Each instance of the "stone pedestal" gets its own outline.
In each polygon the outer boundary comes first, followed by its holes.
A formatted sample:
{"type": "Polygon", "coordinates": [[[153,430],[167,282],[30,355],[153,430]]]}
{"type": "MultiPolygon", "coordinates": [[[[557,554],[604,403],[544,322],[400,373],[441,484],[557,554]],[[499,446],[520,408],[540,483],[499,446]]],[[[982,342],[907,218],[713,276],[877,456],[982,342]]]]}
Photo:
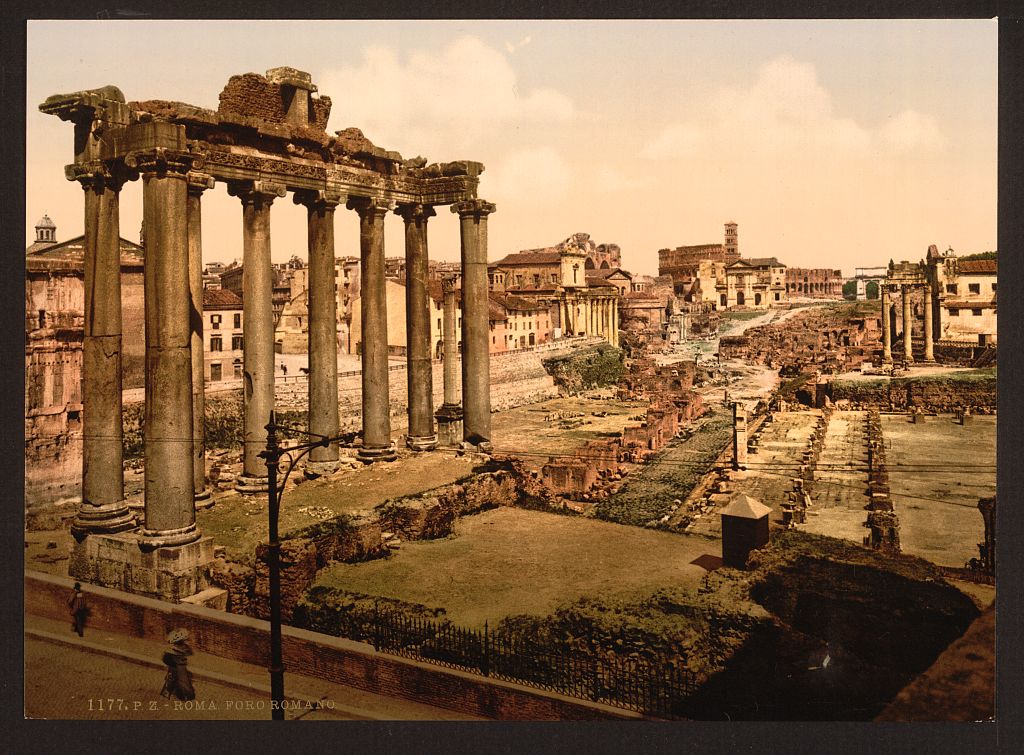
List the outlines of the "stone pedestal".
{"type": "Polygon", "coordinates": [[[125,532],[112,534],[91,534],[76,543],[72,549],[69,572],[75,578],[93,584],[168,601],[179,602],[209,588],[209,569],[213,559],[213,538],[205,536],[185,545],[152,549],[141,549],[139,532],[125,532]]]}
{"type": "Polygon", "coordinates": [[[443,404],[435,416],[437,423],[437,442],[439,446],[451,448],[460,446],[463,438],[463,416],[461,407],[457,405],[443,404]]]}

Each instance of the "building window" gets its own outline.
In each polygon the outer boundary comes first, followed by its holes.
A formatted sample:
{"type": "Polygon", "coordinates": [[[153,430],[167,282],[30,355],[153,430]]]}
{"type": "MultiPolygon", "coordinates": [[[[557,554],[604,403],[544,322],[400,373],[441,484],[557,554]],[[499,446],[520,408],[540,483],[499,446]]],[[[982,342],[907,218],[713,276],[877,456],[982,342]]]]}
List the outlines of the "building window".
{"type": "Polygon", "coordinates": [[[241,327],[241,313],[235,313],[233,316],[233,327],[237,329],[241,327]]]}
{"type": "Polygon", "coordinates": [[[982,312],[983,313],[981,308],[972,308],[971,313],[972,311],[972,316],[982,316],[982,312]]]}
{"type": "Polygon", "coordinates": [[[974,294],[980,294],[980,283],[972,283],[968,285],[969,293],[974,294]]]}
{"type": "Polygon", "coordinates": [[[945,288],[946,293],[955,294],[957,293],[957,284],[947,284],[945,288]]]}
{"type": "Polygon", "coordinates": [[[439,331],[442,330],[442,318],[438,318],[437,321],[437,327],[439,331]]]}
{"type": "Polygon", "coordinates": [[[233,365],[234,378],[241,379],[243,374],[243,366],[237,359],[233,365]]]}
{"type": "Polygon", "coordinates": [[[776,292],[774,296],[775,301],[779,301],[780,299],[780,293],[778,292],[776,292]]]}
{"type": "Polygon", "coordinates": [[[244,349],[243,336],[236,335],[232,337],[232,350],[239,351],[244,349]]]}
{"type": "Polygon", "coordinates": [[[950,316],[959,316],[959,309],[957,308],[950,308],[949,311],[950,316]]]}
{"type": "Polygon", "coordinates": [[[38,327],[41,329],[45,328],[46,324],[46,314],[45,309],[38,309],[38,327]]]}
{"type": "Polygon", "coordinates": [[[997,290],[997,283],[993,282],[991,285],[992,292],[995,293],[997,290]]]}
{"type": "Polygon", "coordinates": [[[539,288],[540,284],[540,278],[541,278],[540,274],[534,274],[533,279],[534,277],[534,286],[539,288]]]}
{"type": "Polygon", "coordinates": [[[214,335],[216,336],[211,336],[210,341],[209,350],[212,352],[220,352],[222,349],[222,338],[218,335],[214,335]]]}
{"type": "Polygon", "coordinates": [[[221,315],[217,314],[211,314],[211,327],[214,329],[219,329],[221,321],[221,315]]]}
{"type": "Polygon", "coordinates": [[[216,381],[222,380],[222,365],[219,363],[211,363],[210,368],[210,378],[211,382],[216,381]]]}

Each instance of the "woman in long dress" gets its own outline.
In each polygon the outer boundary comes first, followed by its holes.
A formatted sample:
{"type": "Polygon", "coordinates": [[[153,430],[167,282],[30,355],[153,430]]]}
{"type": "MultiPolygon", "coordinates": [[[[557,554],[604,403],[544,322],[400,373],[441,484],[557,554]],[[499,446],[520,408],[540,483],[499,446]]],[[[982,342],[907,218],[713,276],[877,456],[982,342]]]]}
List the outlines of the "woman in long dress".
{"type": "Polygon", "coordinates": [[[170,646],[168,650],[164,652],[162,659],[167,669],[161,695],[165,697],[172,697],[181,700],[192,700],[196,697],[192,681],[192,676],[187,667],[187,659],[194,653],[188,644],[189,634],[185,629],[175,629],[168,634],[167,639],[170,646]]]}

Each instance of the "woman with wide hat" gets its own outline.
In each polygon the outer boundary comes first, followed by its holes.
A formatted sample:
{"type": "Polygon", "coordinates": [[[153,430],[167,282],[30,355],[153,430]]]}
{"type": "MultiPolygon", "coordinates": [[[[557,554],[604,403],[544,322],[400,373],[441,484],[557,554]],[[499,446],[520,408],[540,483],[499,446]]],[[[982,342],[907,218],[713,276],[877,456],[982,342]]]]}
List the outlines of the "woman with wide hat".
{"type": "Polygon", "coordinates": [[[171,697],[181,700],[195,700],[195,693],[192,681],[192,676],[187,667],[187,658],[194,653],[188,644],[189,634],[186,629],[174,629],[168,634],[166,639],[170,646],[168,650],[164,652],[162,659],[167,668],[163,688],[160,694],[165,697],[171,697]]]}

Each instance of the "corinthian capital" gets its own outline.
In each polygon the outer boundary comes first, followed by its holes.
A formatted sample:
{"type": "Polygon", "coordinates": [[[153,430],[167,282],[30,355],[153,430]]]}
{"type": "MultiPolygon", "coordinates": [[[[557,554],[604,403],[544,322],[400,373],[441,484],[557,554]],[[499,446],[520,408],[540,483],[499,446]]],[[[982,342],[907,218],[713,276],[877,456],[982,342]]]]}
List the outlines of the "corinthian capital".
{"type": "Polygon", "coordinates": [[[233,181],[228,183],[228,193],[232,196],[238,197],[244,205],[249,204],[257,204],[261,206],[268,206],[277,198],[286,196],[286,187],[282,184],[272,182],[256,180],[248,180],[246,181],[233,181]]]}
{"type": "Polygon", "coordinates": [[[328,190],[298,190],[293,193],[293,200],[295,204],[303,205],[310,209],[314,209],[318,207],[323,207],[333,209],[337,207],[345,198],[344,194],[338,191],[328,190]]]}
{"type": "Polygon", "coordinates": [[[196,171],[190,171],[186,176],[188,184],[188,193],[198,196],[202,194],[205,190],[214,188],[215,180],[213,176],[208,174],[196,171]]]}
{"type": "Polygon", "coordinates": [[[403,218],[407,224],[416,222],[425,221],[431,217],[435,216],[436,212],[433,206],[415,203],[409,204],[401,204],[394,210],[395,214],[403,218]]]}
{"type": "Polygon", "coordinates": [[[354,210],[363,218],[371,217],[380,220],[394,207],[394,203],[380,198],[366,197],[349,197],[346,204],[346,208],[354,210]]]}
{"type": "Polygon", "coordinates": [[[129,152],[123,159],[126,167],[146,177],[155,176],[160,177],[171,176],[184,177],[194,167],[198,167],[197,163],[201,164],[202,159],[200,155],[184,151],[171,150],[161,147],[156,147],[151,149],[129,152]]]}
{"type": "Polygon", "coordinates": [[[97,160],[75,163],[65,166],[65,175],[68,181],[78,181],[84,189],[100,190],[107,189],[119,191],[128,178],[127,173],[119,164],[110,164],[97,160]]]}
{"type": "Polygon", "coordinates": [[[451,207],[451,212],[459,214],[461,217],[470,216],[480,218],[496,211],[496,205],[481,199],[469,199],[454,203],[451,207]]]}

